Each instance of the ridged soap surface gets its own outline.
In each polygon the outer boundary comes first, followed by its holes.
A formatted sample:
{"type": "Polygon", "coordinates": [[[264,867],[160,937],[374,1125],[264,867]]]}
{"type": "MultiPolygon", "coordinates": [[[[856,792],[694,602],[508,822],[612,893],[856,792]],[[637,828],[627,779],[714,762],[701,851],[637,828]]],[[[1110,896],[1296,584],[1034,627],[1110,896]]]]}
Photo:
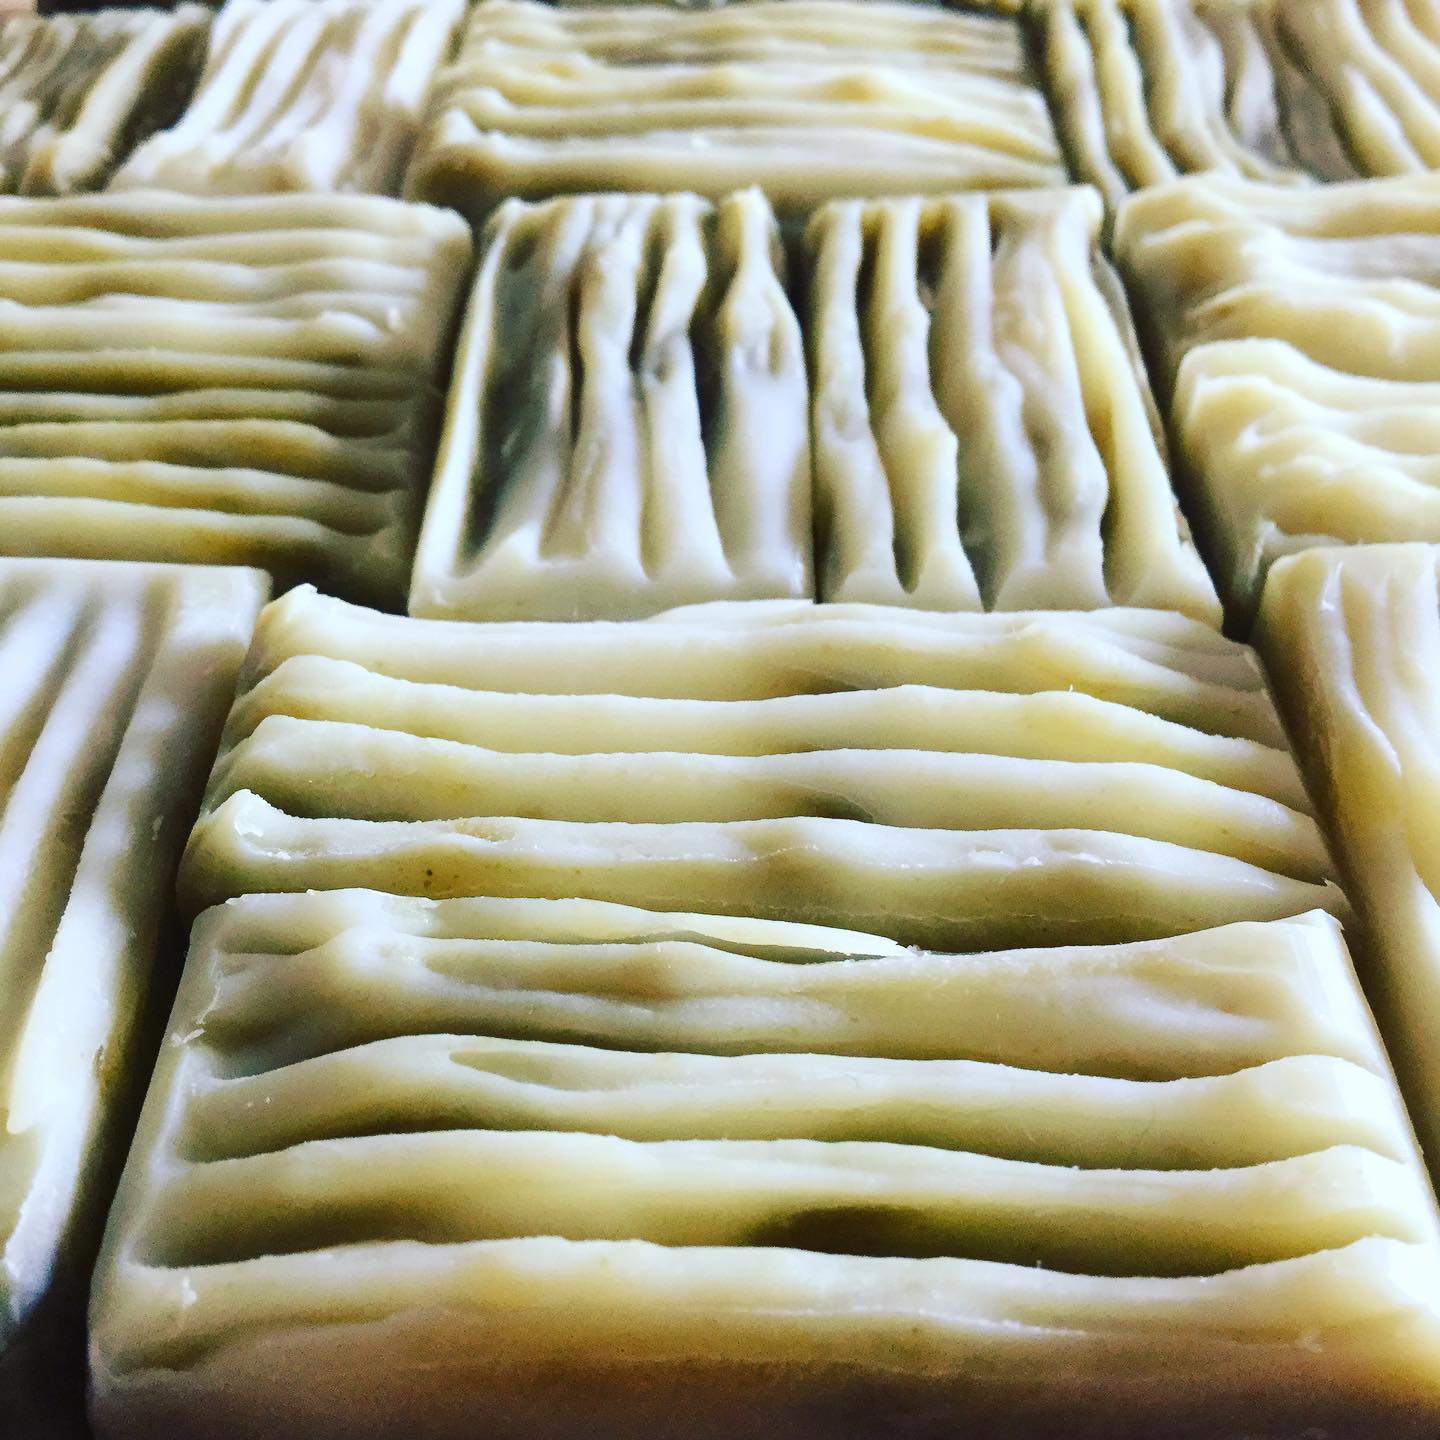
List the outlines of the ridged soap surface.
{"type": "Polygon", "coordinates": [[[528,1434],[538,1408],[557,1432],[633,1436],[637,1420],[667,1433],[861,1435],[882,1415],[925,1437],[1000,1415],[1077,1434],[1180,1434],[1203,1420],[1230,1434],[1422,1435],[1440,1403],[1434,1200],[1335,921],[1320,913],[1142,943],[965,955],[916,952],[866,934],[568,900],[416,899],[343,891],[239,898],[203,916],[99,1273],[91,1322],[95,1410],[101,1436],[443,1436],[528,1434]]]}
{"type": "Polygon", "coordinates": [[[462,9],[461,0],[227,0],[216,17],[203,71],[191,102],[170,128],[151,137],[120,167],[111,188],[161,188],[210,195],[334,190],[387,195],[397,194],[436,69],[447,58],[462,9]]]}
{"type": "Polygon", "coordinates": [[[470,250],[468,231],[454,214],[378,198],[315,195],[204,200],[151,191],[54,200],[0,199],[0,553],[256,564],[285,584],[305,579],[386,604],[403,597],[424,488],[428,483],[453,314],[470,250]]]}
{"type": "Polygon", "coordinates": [[[1278,563],[1267,582],[1259,632],[1304,758],[1337,840],[1337,855],[1349,878],[1369,943],[1371,993],[1423,1137],[1430,1146],[1440,1144],[1440,1079],[1434,1059],[1434,1036],[1440,1020],[1440,878],[1433,834],[1440,708],[1436,663],[1440,653],[1440,552],[1434,546],[1415,544],[1314,550],[1278,563]]]}
{"type": "Polygon", "coordinates": [[[210,25],[209,11],[195,4],[182,4],[171,10],[102,10],[92,14],[0,15],[0,194],[58,195],[101,188],[137,143],[180,111],[194,82],[210,25]]]}
{"type": "Polygon", "coordinates": [[[1242,616],[1254,611],[1267,567],[1282,554],[1326,544],[1440,539],[1440,473],[1434,458],[1440,375],[1440,175],[1426,175],[1297,190],[1219,176],[1191,177],[1136,194],[1120,209],[1115,238],[1117,252],[1171,380],[1171,417],[1182,472],[1193,482],[1197,528],[1212,548],[1222,592],[1242,616]]]}
{"type": "Polygon", "coordinates": [[[484,0],[470,11],[456,61],[441,73],[407,181],[407,193],[481,215],[499,199],[612,190],[692,190],[715,197],[755,183],[786,213],[837,195],[1060,184],[1066,176],[1044,97],[1034,81],[1016,20],[885,0],[859,5],[836,0],[771,0],[707,11],[633,4],[557,8],[530,0],[484,0]]]}
{"type": "Polygon", "coordinates": [[[812,217],[805,242],[820,593],[823,600],[876,602],[934,609],[1090,609],[1110,604],[1156,606],[1218,621],[1218,602],[1172,496],[1157,419],[1120,282],[1097,249],[1100,201],[1088,188],[1042,192],[834,202],[812,217]]]}
{"type": "Polygon", "coordinates": [[[811,480],[805,361],[800,326],[784,287],[784,261],[774,215],[760,193],[751,189],[713,204],[693,194],[584,196],[536,204],[508,201],[490,221],[452,380],[445,433],[411,583],[411,613],[465,619],[583,619],[636,617],[693,601],[812,595],[811,480]]]}
{"type": "Polygon", "coordinates": [[[1440,163],[1440,5],[1434,0],[1031,0],[1027,11],[1071,172],[1099,187],[1113,207],[1133,191],[1190,173],[1210,171],[1294,185],[1426,172],[1440,163]]]}
{"type": "Polygon", "coordinates": [[[82,1293],[107,1196],[95,1188],[117,1114],[142,1086],[131,1051],[171,899],[173,876],[253,624],[267,590],[263,575],[246,570],[0,559],[0,1058],[0,1357],[5,1353],[56,1283],[82,1293]]]}
{"type": "Polygon", "coordinates": [[[1270,918],[1343,903],[1253,655],[1200,622],[1158,612],[1118,609],[1084,614],[950,615],[882,607],[756,601],[693,607],[632,623],[482,625],[388,617],[298,589],[266,610],[188,858],[184,886],[194,909],[246,891],[367,886],[411,894],[580,896],[654,906],[679,893],[708,911],[860,927],[939,948],[1149,938],[1242,918],[1270,918]]]}

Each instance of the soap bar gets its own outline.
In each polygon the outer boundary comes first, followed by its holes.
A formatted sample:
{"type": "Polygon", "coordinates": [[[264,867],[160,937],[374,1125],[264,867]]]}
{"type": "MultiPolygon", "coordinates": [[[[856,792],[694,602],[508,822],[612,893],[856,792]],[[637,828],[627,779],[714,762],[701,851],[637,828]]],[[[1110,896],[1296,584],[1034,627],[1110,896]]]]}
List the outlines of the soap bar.
{"type": "Polygon", "coordinates": [[[1056,125],[1076,176],[1099,187],[1113,207],[1129,193],[1191,172],[1212,171],[1293,185],[1427,172],[1440,163],[1440,4],[1432,0],[1110,0],[1034,0],[1028,9],[1049,92],[1056,102],[1056,125]]]}
{"type": "Polygon", "coordinates": [[[0,1046],[0,1104],[7,1121],[0,1135],[0,1365],[7,1420],[17,1416],[18,1434],[51,1434],[39,1418],[26,1430],[31,1406],[57,1405],[68,1376],[70,1330],[77,1324],[113,1176],[117,1122],[124,1124],[145,1078],[135,1046],[170,911],[173,875],[267,584],[259,572],[234,569],[0,559],[0,1046]]]}
{"type": "Polygon", "coordinates": [[[1171,377],[1184,355],[1204,342],[1250,338],[1283,339],[1317,362],[1348,373],[1400,380],[1428,379],[1440,355],[1440,294],[1433,283],[1440,272],[1440,177],[1429,175],[1300,189],[1217,175],[1195,176],[1152,188],[1127,200],[1117,217],[1114,248],[1146,318],[1154,328],[1165,370],[1171,377]]]}
{"type": "MultiPolygon", "coordinates": [[[[1440,6],[1433,0],[1408,0],[1402,4],[1371,0],[1268,0],[1277,47],[1284,46],[1299,82],[1313,90],[1313,98],[1296,112],[1291,128],[1298,136],[1308,121],[1328,109],[1336,133],[1348,157],[1361,175],[1382,176],[1425,173],[1440,164],[1440,6]]],[[[1344,171],[1320,171],[1322,178],[1346,178],[1344,171]]]]}
{"type": "Polygon", "coordinates": [[[511,200],[491,220],[460,345],[439,459],[409,594],[412,614],[470,619],[579,619],[636,617],[692,601],[811,595],[813,589],[807,391],[801,330],[785,290],[778,228],[764,196],[751,189],[714,205],[692,194],[579,196],[533,205],[511,200]]]}
{"type": "Polygon", "coordinates": [[[202,200],[158,191],[53,200],[0,199],[0,553],[166,561],[242,562],[268,568],[282,585],[305,577],[386,604],[403,598],[440,407],[437,384],[448,362],[449,328],[471,245],[465,225],[453,214],[372,197],[308,196],[202,200]]]}
{"type": "Polygon", "coordinates": [[[1172,498],[1158,423],[1121,285],[1096,246],[1102,208],[1093,190],[833,202],[811,220],[806,241],[821,598],[909,605],[925,608],[1084,609],[1113,604],[1172,608],[1218,623],[1219,603],[1172,498]]]}
{"type": "Polygon", "coordinates": [[[1112,208],[1129,193],[1188,171],[1218,169],[1237,173],[1285,175],[1291,161],[1279,111],[1281,99],[1265,44],[1268,11],[1265,5],[1206,4],[1199,0],[1048,0],[1034,7],[1035,29],[1049,91],[1056,99],[1056,125],[1076,175],[1099,188],[1112,208]]]}
{"type": "Polygon", "coordinates": [[[1440,647],[1440,553],[1433,545],[1409,544],[1314,550],[1277,562],[1266,584],[1259,634],[1312,782],[1330,822],[1366,931],[1369,990],[1428,1150],[1440,1155],[1440,1077],[1436,1070],[1434,1037],[1440,1018],[1440,909],[1432,826],[1437,794],[1436,734],[1440,732],[1440,696],[1436,693],[1434,661],[1440,647]]]}
{"type": "Polygon", "coordinates": [[[658,907],[678,893],[710,912],[853,926],[940,948],[1152,938],[1234,919],[1267,918],[1344,905],[1252,654],[1202,623],[1162,612],[1116,609],[1087,614],[951,615],[875,606],[746,601],[691,607],[639,622],[472,624],[387,617],[299,589],[265,611],[184,869],[183,887],[192,910],[249,891],[362,886],[418,895],[578,896],[658,907]]]}
{"type": "Polygon", "coordinates": [[[210,25],[210,13],[199,5],[182,4],[171,10],[102,10],[93,14],[6,15],[0,12],[0,193],[58,195],[101,188],[136,143],[177,115],[195,81],[210,25]]]}
{"type": "Polygon", "coordinates": [[[93,1414],[100,1439],[324,1435],[529,1437],[540,1413],[549,1434],[826,1435],[1009,1435],[1063,1422],[1066,1435],[1300,1434],[1422,1436],[1440,1413],[1436,1204],[1335,921],[1319,913],[1145,943],[970,955],[907,951],[867,934],[567,900],[417,899],[344,891],[242,897],[201,916],[171,1028],[107,1237],[91,1308],[93,1414]]]}
{"type": "Polygon", "coordinates": [[[1285,553],[1325,544],[1440,539],[1440,512],[1435,503],[1434,414],[1440,382],[1440,180],[1429,175],[1298,190],[1214,176],[1196,177],[1153,188],[1126,201],[1116,222],[1116,247],[1170,378],[1172,428],[1179,445],[1179,472],[1191,484],[1199,536],[1212,552],[1222,591],[1242,619],[1253,614],[1268,565],[1285,553]]]}
{"type": "Polygon", "coordinates": [[[396,195],[435,71],[448,54],[462,10],[461,0],[227,0],[218,13],[198,90],[172,127],[148,139],[117,172],[111,188],[162,188],[211,195],[333,190],[396,195]]]}
{"type": "Polygon", "coordinates": [[[452,204],[478,219],[501,198],[617,190],[692,190],[715,198],[755,183],[788,215],[836,195],[946,191],[973,186],[1040,186],[1064,183],[1065,171],[1044,98],[1034,82],[1015,18],[960,14],[902,0],[762,0],[713,12],[631,3],[560,9],[534,0],[485,0],[471,10],[456,61],[441,73],[405,185],[411,197],[452,204]]]}

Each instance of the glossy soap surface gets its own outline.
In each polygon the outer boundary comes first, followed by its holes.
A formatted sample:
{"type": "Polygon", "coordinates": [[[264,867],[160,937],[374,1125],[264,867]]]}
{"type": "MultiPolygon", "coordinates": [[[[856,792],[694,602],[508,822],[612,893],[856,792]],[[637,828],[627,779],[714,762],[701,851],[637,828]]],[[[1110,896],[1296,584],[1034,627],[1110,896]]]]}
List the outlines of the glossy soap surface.
{"type": "Polygon", "coordinates": [[[1064,1421],[1079,1435],[1140,1432],[1153,1425],[1249,1423],[1252,1433],[1417,1434],[1439,1386],[1434,1202],[1335,923],[1321,913],[1137,944],[964,955],[909,951],[872,936],[761,921],[656,913],[585,901],[421,900],[344,890],[235,900],[201,917],[176,1014],[102,1262],[93,1321],[97,1416],[106,1435],[228,1436],[469,1434],[479,1405],[493,1434],[631,1434],[637,1417],[667,1427],[681,1413],[698,1434],[861,1435],[880,1417],[931,1427],[958,1415],[1064,1421]]]}
{"type": "Polygon", "coordinates": [[[938,948],[1147,938],[1232,920],[1344,907],[1253,655],[1200,622],[1144,610],[986,616],[788,602],[705,605],[634,623],[476,625],[388,617],[298,589],[266,610],[181,882],[193,908],[251,891],[364,885],[417,895],[497,894],[612,899],[655,907],[679,892],[712,912],[857,926],[938,948]]]}

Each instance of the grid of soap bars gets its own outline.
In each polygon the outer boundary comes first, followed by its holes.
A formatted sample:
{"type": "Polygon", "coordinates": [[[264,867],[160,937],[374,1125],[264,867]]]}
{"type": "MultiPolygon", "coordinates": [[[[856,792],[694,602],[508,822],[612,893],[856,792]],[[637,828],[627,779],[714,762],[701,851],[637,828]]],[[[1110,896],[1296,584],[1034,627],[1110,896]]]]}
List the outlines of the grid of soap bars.
{"type": "Polygon", "coordinates": [[[704,7],[633,0],[226,0],[219,6],[0,18],[0,1430],[51,1439],[88,1398],[98,1440],[430,1440],[775,1436],[1390,1437],[1440,1430],[1440,1066],[1440,876],[1432,855],[1440,615],[1440,0],[737,0],[704,7]]]}

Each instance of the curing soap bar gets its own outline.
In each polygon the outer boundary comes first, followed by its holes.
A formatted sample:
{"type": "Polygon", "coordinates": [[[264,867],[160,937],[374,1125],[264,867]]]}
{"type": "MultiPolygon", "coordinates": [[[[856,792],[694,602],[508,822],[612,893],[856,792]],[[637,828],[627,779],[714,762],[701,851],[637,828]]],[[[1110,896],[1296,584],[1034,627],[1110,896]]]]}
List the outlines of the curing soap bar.
{"type": "Polygon", "coordinates": [[[756,183],[787,213],[837,195],[1061,184],[1066,176],[1043,96],[1032,80],[1017,22],[992,16],[956,15],[931,5],[841,0],[764,0],[711,12],[629,3],[561,9],[528,0],[484,0],[471,11],[456,61],[441,74],[407,181],[412,197],[457,205],[476,218],[507,194],[534,197],[576,192],[693,190],[714,197],[756,183]]]}
{"type": "Polygon", "coordinates": [[[1295,184],[1426,172],[1440,163],[1440,5],[1434,0],[1032,0],[1028,7],[1061,137],[1075,174],[1099,187],[1114,206],[1130,192],[1186,173],[1208,171],[1295,184]]]}
{"type": "Polygon", "coordinates": [[[205,194],[240,194],[300,190],[396,194],[408,159],[422,109],[437,67],[447,55],[462,8],[460,0],[229,0],[217,15],[197,93],[173,127],[148,139],[116,174],[112,188],[156,187],[205,194]]]}
{"type": "Polygon", "coordinates": [[[1243,616],[1254,611],[1267,567],[1281,555],[1319,544],[1440,539],[1436,411],[1440,391],[1440,178],[1428,175],[1302,190],[1213,176],[1197,177],[1153,188],[1128,200],[1117,219],[1115,244],[1172,379],[1171,412],[1181,471],[1194,484],[1197,525],[1214,554],[1223,592],[1243,616]]]}
{"type": "Polygon", "coordinates": [[[266,611],[187,860],[184,885],[193,909],[242,892],[363,885],[419,895],[502,894],[608,899],[655,906],[680,893],[710,911],[857,926],[937,947],[1141,938],[1342,903],[1253,655],[1201,623],[1155,611],[980,616],[779,601],[699,606],[632,623],[474,625],[387,617],[298,589],[266,611]]]}
{"type": "Polygon", "coordinates": [[[423,491],[429,476],[453,311],[470,252],[469,232],[454,214],[377,198],[321,195],[204,201],[158,191],[0,203],[0,553],[247,563],[269,569],[282,584],[309,577],[347,593],[392,603],[403,597],[423,491]]]}
{"type": "Polygon", "coordinates": [[[805,244],[821,598],[960,609],[1092,608],[1109,604],[1157,606],[1218,621],[1218,601],[1176,508],[1162,451],[1163,442],[1119,280],[1097,250],[1101,202],[1091,189],[832,203],[811,220],[805,244]]]}
{"type": "Polygon", "coordinates": [[[964,955],[906,951],[868,935],[573,901],[417,899],[344,891],[243,897],[203,916],[101,1263],[92,1308],[93,1415],[100,1437],[463,1436],[704,1436],[1016,1435],[1058,1426],[1079,1437],[1430,1435],[1440,1410],[1435,1203],[1335,922],[1321,913],[1141,944],[964,955]]]}
{"type": "Polygon", "coordinates": [[[785,290],[778,229],[766,200],[752,189],[714,205],[694,195],[579,197],[533,205],[511,200],[490,221],[452,383],[445,432],[412,580],[410,609],[413,614],[474,619],[581,619],[637,617],[693,600],[811,595],[811,483],[804,354],[799,325],[785,290]]]}
{"type": "Polygon", "coordinates": [[[172,10],[104,10],[92,14],[0,17],[0,193],[56,195],[100,188],[137,142],[178,113],[194,83],[210,24],[209,12],[197,5],[183,4],[172,10]]]}
{"type": "Polygon", "coordinates": [[[23,1415],[27,1389],[55,1401],[64,1343],[48,1328],[75,1320],[108,1195],[104,1187],[115,1141],[114,1124],[139,1089],[132,1048],[171,900],[173,874],[267,581],[253,570],[0,559],[0,1012],[0,1084],[6,1123],[0,1135],[0,1366],[7,1417],[23,1415]]]}
{"type": "Polygon", "coordinates": [[[1437,774],[1434,747],[1440,728],[1440,697],[1435,688],[1435,659],[1440,650],[1440,597],[1436,597],[1440,554],[1430,545],[1398,545],[1312,551],[1277,563],[1266,586],[1259,631],[1304,759],[1330,819],[1366,930],[1372,961],[1367,971],[1372,996],[1428,1149],[1440,1156],[1440,1077],[1435,1069],[1435,1037],[1440,1020],[1440,911],[1433,837],[1437,774]]]}

